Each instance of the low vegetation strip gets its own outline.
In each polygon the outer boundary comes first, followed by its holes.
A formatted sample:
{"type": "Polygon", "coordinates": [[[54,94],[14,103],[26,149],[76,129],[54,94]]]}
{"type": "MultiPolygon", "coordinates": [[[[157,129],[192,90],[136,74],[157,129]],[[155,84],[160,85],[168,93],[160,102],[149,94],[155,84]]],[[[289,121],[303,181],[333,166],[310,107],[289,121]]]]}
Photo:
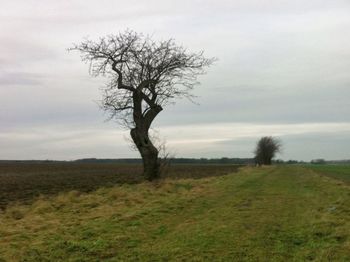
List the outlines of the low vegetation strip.
{"type": "Polygon", "coordinates": [[[232,175],[192,179],[163,180],[157,183],[126,184],[103,188],[87,193],[75,191],[61,193],[57,196],[44,197],[29,205],[13,205],[4,210],[0,216],[0,258],[6,261],[211,261],[349,261],[350,239],[350,192],[348,186],[333,179],[315,174],[311,169],[295,166],[279,166],[264,168],[244,168],[238,173],[232,175]]]}
{"type": "MultiPolygon", "coordinates": [[[[36,198],[41,195],[54,195],[63,192],[74,190],[82,192],[89,192],[97,189],[101,187],[109,187],[118,184],[122,184],[126,183],[131,184],[139,183],[143,181],[142,172],[142,166],[139,164],[102,163],[58,162],[3,162],[0,162],[0,209],[4,209],[9,203],[18,202],[30,203],[36,198]]],[[[211,176],[219,176],[238,171],[239,165],[172,165],[164,171],[164,176],[175,179],[188,178],[201,178],[211,176]]]]}

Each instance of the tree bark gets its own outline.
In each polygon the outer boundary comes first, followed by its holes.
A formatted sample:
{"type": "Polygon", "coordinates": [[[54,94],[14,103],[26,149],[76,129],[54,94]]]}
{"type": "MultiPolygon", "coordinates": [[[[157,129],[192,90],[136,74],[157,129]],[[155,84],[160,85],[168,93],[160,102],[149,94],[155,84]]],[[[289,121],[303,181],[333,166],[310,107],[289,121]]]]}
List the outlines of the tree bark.
{"type": "Polygon", "coordinates": [[[135,127],[131,129],[130,133],[133,140],[138,150],[141,155],[143,161],[144,171],[144,176],[147,180],[151,181],[155,179],[159,178],[160,174],[159,165],[158,153],[158,149],[154,146],[152,142],[149,138],[149,130],[154,119],[158,114],[158,113],[162,111],[162,107],[158,105],[155,105],[153,101],[149,101],[149,108],[147,112],[143,112],[142,106],[143,96],[139,86],[133,94],[133,116],[135,127]]]}
{"type": "Polygon", "coordinates": [[[143,130],[136,127],[136,128],[131,129],[130,133],[133,140],[137,148],[141,155],[143,161],[144,173],[143,173],[145,178],[150,181],[157,179],[160,175],[159,170],[158,150],[153,144],[149,138],[148,131],[149,130],[143,130]]]}

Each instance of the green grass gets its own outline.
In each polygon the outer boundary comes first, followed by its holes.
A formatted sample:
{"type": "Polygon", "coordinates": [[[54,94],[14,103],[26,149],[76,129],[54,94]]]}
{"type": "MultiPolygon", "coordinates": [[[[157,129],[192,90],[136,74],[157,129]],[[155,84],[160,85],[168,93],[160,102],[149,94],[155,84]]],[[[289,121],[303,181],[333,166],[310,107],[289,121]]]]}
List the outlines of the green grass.
{"type": "Polygon", "coordinates": [[[350,165],[310,165],[309,168],[317,172],[318,173],[334,178],[341,180],[346,183],[350,184],[350,165]]]}
{"type": "Polygon", "coordinates": [[[74,191],[53,197],[44,197],[29,205],[14,205],[6,209],[0,216],[0,260],[9,261],[350,261],[350,187],[336,179],[321,175],[315,171],[301,166],[277,166],[279,167],[244,168],[238,173],[226,176],[196,179],[165,180],[155,184],[147,183],[101,188],[93,192],[85,193],[74,191]]]}

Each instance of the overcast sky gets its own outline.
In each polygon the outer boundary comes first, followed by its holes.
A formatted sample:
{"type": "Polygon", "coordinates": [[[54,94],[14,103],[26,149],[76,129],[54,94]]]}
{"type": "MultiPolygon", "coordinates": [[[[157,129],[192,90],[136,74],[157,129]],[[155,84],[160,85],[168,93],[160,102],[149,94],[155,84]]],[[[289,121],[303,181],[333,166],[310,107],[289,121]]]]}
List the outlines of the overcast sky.
{"type": "Polygon", "coordinates": [[[200,80],[194,94],[199,105],[183,100],[166,108],[155,122],[154,127],[167,142],[170,149],[177,157],[251,157],[257,138],[267,135],[278,136],[284,143],[282,159],[310,160],[315,158],[340,159],[350,159],[350,0],[246,0],[210,1],[188,0],[168,1],[162,0],[136,1],[102,0],[98,1],[84,0],[55,1],[51,0],[0,0],[0,159],[59,159],[66,160],[89,157],[108,158],[138,157],[138,153],[131,149],[127,140],[128,132],[120,128],[117,123],[105,121],[106,117],[97,105],[104,79],[89,77],[88,66],[80,61],[79,54],[65,51],[74,43],[78,43],[87,36],[92,39],[129,29],[152,35],[156,39],[174,38],[179,43],[194,51],[204,50],[207,57],[215,56],[219,59],[200,80]]]}

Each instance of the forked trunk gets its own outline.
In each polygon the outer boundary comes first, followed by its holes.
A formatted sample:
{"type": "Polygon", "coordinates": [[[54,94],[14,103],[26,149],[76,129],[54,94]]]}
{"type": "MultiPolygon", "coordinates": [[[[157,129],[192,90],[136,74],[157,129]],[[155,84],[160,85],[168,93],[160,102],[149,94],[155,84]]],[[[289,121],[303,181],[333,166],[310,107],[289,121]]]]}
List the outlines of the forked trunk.
{"type": "Polygon", "coordinates": [[[131,130],[131,136],[137,148],[141,155],[143,161],[143,165],[144,169],[143,174],[146,179],[150,181],[159,178],[160,175],[159,170],[158,149],[155,147],[149,138],[148,134],[148,130],[146,131],[135,128],[131,130]]]}

